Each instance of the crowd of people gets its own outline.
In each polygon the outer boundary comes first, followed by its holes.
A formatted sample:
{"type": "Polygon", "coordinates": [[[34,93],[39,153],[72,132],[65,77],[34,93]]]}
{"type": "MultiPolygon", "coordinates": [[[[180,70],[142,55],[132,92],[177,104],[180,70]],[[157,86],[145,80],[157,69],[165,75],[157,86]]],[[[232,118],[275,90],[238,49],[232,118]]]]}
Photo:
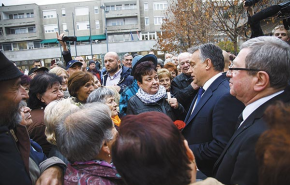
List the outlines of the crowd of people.
{"type": "Polygon", "coordinates": [[[0,174],[0,184],[43,184],[94,184],[161,185],[218,184],[260,185],[289,184],[289,157],[290,134],[289,130],[290,110],[288,104],[290,100],[290,47],[276,31],[285,31],[288,40],[288,31],[281,27],[274,30],[274,36],[264,36],[253,38],[243,43],[237,56],[233,57],[214,44],[208,43],[193,47],[177,56],[165,54],[165,62],[161,61],[153,54],[133,56],[125,53],[122,62],[116,52],[110,51],[104,55],[104,68],[94,60],[87,62],[80,56],[73,58],[62,39],[63,34],[56,36],[63,48],[64,66],[53,64],[49,70],[36,61],[29,75],[22,74],[4,54],[0,52],[0,99],[0,166],[2,170],[0,174]],[[182,127],[176,123],[183,123],[182,127]]]}

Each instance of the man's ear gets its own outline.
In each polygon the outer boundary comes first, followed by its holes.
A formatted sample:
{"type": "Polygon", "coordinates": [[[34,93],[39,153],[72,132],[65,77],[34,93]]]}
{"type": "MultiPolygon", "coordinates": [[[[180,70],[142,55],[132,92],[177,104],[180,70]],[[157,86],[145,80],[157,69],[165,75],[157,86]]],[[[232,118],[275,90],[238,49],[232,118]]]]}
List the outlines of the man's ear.
{"type": "Polygon", "coordinates": [[[206,66],[206,70],[210,70],[208,69],[212,68],[213,64],[212,66],[212,62],[211,59],[207,58],[204,62],[206,66]]]}
{"type": "Polygon", "coordinates": [[[268,87],[270,84],[270,78],[267,72],[263,71],[258,71],[255,77],[256,82],[255,80],[254,90],[259,91],[261,91],[268,87]]]}
{"type": "Polygon", "coordinates": [[[192,151],[189,147],[187,140],[184,140],[184,143],[186,150],[187,155],[190,161],[194,161],[195,159],[194,155],[192,151]]]}

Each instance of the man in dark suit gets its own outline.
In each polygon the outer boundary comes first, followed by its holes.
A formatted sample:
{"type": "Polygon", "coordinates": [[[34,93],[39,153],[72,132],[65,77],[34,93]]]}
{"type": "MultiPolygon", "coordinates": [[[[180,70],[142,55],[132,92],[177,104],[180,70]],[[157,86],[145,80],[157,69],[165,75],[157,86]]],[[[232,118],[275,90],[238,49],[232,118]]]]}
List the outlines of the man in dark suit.
{"type": "Polygon", "coordinates": [[[191,105],[185,120],[186,125],[182,132],[195,156],[198,169],[206,175],[208,176],[212,176],[213,166],[227,144],[229,140],[234,133],[238,115],[242,112],[244,105],[229,93],[229,84],[228,80],[223,72],[224,66],[224,57],[220,48],[212,44],[205,44],[191,50],[193,53],[190,60],[190,71],[193,77],[193,82],[200,87],[198,94],[194,99],[191,105]],[[201,93],[203,89],[205,93],[201,93]]]}
{"type": "Polygon", "coordinates": [[[214,173],[216,178],[220,181],[225,184],[254,185],[258,185],[258,166],[255,154],[255,146],[259,137],[267,128],[263,116],[264,111],[269,105],[278,100],[285,102],[290,102],[289,86],[287,87],[290,74],[290,46],[280,39],[273,37],[258,37],[244,42],[240,52],[231,65],[227,74],[230,79],[230,93],[242,102],[246,106],[241,115],[241,122],[220,157],[217,161],[214,167],[214,173]]]}

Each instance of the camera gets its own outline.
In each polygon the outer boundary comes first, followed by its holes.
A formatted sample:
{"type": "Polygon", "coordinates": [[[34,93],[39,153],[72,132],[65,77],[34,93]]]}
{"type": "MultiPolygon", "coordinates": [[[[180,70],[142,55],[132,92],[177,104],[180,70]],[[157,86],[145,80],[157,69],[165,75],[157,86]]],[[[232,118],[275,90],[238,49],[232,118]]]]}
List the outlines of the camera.
{"type": "Polygon", "coordinates": [[[260,1],[261,0],[246,0],[245,2],[245,6],[252,6],[256,3],[260,1]]]}
{"type": "Polygon", "coordinates": [[[62,41],[65,41],[63,42],[68,41],[77,41],[77,37],[75,36],[64,36],[62,37],[62,41]]]}

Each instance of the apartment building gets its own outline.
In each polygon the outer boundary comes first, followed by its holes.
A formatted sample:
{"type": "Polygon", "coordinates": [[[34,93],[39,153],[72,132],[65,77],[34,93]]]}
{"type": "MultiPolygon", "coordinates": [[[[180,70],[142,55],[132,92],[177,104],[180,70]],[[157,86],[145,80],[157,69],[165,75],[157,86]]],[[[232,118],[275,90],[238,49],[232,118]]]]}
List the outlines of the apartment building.
{"type": "Polygon", "coordinates": [[[17,65],[24,69],[30,69],[34,60],[41,60],[48,68],[52,59],[61,60],[61,49],[56,38],[56,32],[64,33],[68,36],[77,36],[77,42],[70,42],[69,47],[73,56],[80,55],[89,59],[95,56],[101,60],[107,51],[114,51],[122,56],[125,52],[133,53],[146,54],[152,49],[154,49],[158,35],[161,34],[160,29],[164,15],[169,2],[161,0],[99,0],[92,1],[65,3],[44,5],[30,4],[23,5],[5,6],[0,7],[0,48],[10,60],[15,61],[17,65]]]}

